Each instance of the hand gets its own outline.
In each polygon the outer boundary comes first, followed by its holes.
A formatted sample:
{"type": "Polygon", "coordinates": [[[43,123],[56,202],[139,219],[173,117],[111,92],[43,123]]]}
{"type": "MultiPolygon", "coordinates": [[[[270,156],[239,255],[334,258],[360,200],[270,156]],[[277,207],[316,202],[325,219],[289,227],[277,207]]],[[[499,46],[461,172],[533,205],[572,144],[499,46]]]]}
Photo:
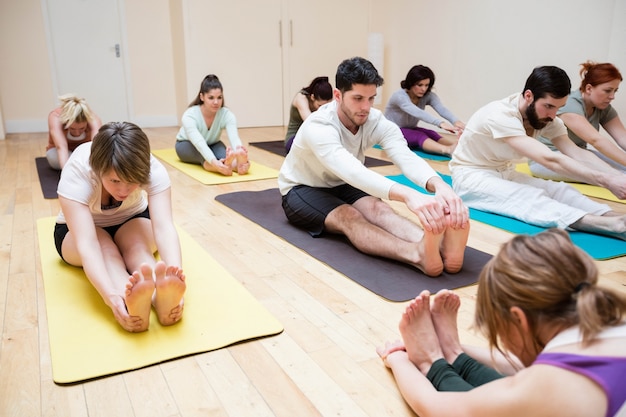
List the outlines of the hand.
{"type": "Polygon", "coordinates": [[[448,226],[454,229],[461,229],[467,227],[469,220],[469,210],[464,204],[460,197],[453,192],[449,187],[437,190],[435,197],[443,206],[446,214],[448,226]]]}
{"type": "Polygon", "coordinates": [[[384,346],[376,348],[376,352],[381,358],[386,367],[390,367],[390,366],[387,360],[388,356],[393,353],[402,351],[407,352],[403,342],[399,340],[394,341],[396,342],[386,342],[384,346]]]}
{"type": "Polygon", "coordinates": [[[115,318],[120,325],[126,330],[130,332],[137,332],[143,330],[143,321],[140,317],[136,316],[129,316],[124,300],[121,296],[112,296],[109,301],[109,307],[111,308],[115,318]]]}
{"type": "Polygon", "coordinates": [[[415,214],[416,214],[421,224],[424,229],[435,234],[439,234],[444,232],[447,224],[446,215],[444,207],[439,200],[432,196],[420,193],[420,192],[411,189],[408,196],[405,199],[405,203],[410,210],[415,214]]]}
{"type": "Polygon", "coordinates": [[[232,176],[232,168],[224,163],[224,159],[219,160],[214,158],[211,162],[204,161],[203,166],[205,170],[210,171],[214,171],[226,176],[232,176]]]}
{"type": "Polygon", "coordinates": [[[445,121],[443,121],[439,126],[440,128],[452,133],[456,134],[457,136],[460,135],[458,127],[454,126],[449,123],[445,121]]]}
{"type": "Polygon", "coordinates": [[[619,177],[615,177],[608,174],[608,183],[606,187],[608,189],[619,199],[626,199],[626,175],[620,175],[619,177]]]}

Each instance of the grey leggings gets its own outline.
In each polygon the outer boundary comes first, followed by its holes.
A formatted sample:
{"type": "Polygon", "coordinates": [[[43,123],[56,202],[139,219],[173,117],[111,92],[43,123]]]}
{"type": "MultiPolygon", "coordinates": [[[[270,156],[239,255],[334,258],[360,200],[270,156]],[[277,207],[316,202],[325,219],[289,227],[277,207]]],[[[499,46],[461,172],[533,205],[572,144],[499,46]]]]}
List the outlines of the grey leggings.
{"type": "MultiPolygon", "coordinates": [[[[176,140],[175,150],[180,160],[184,162],[202,165],[204,161],[204,158],[191,142],[186,140],[176,140]]],[[[226,147],[221,141],[209,146],[209,147],[217,159],[222,159],[226,157],[226,147]]]]}

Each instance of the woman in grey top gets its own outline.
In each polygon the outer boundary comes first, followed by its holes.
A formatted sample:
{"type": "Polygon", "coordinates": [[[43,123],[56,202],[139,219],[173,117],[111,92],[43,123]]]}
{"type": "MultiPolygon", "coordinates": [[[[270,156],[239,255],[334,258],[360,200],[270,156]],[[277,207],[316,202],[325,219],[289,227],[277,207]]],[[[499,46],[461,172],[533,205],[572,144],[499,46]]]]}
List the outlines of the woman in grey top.
{"type": "MultiPolygon", "coordinates": [[[[622,76],[617,68],[611,63],[596,63],[589,61],[582,64],[580,72],[582,79],[579,89],[571,92],[565,105],[558,110],[557,114],[566,125],[569,137],[578,147],[588,150],[612,167],[622,172],[626,172],[626,129],[617,112],[611,104],[622,80],[622,76]],[[608,135],[599,132],[601,126],[608,135]]],[[[560,181],[578,182],[573,179],[556,173],[534,161],[528,161],[533,176],[560,181]]],[[[558,152],[550,140],[540,136],[539,140],[556,152],[558,152]]],[[[595,160],[596,169],[600,161],[595,160]]]]}
{"type": "Polygon", "coordinates": [[[464,123],[460,120],[448,109],[442,103],[438,96],[432,91],[435,81],[435,76],[431,68],[421,65],[415,65],[409,71],[405,79],[401,83],[401,89],[393,93],[385,109],[385,116],[399,126],[410,147],[420,149],[430,153],[448,155],[452,153],[457,143],[457,138],[447,136],[443,137],[435,131],[416,126],[420,121],[431,124],[455,134],[458,138],[465,127],[464,123]],[[428,104],[437,112],[439,116],[432,115],[424,109],[428,104]]]}

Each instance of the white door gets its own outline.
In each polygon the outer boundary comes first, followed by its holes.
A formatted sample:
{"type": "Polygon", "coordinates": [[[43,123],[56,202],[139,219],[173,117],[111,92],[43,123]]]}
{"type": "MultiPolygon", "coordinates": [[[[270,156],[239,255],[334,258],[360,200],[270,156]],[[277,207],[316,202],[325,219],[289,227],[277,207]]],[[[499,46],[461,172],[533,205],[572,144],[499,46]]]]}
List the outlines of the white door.
{"type": "Polygon", "coordinates": [[[52,55],[53,80],[58,94],[74,93],[80,97],[84,97],[94,112],[106,123],[110,121],[123,121],[129,119],[123,48],[118,0],[105,1],[99,0],[46,0],[46,5],[52,55]]]}

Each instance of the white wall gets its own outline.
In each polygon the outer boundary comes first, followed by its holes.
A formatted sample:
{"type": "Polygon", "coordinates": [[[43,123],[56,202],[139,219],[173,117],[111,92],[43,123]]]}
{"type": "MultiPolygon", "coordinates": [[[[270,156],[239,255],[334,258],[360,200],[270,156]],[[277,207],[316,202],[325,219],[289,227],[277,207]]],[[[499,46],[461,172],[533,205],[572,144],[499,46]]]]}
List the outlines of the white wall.
{"type": "MultiPolygon", "coordinates": [[[[449,0],[391,0],[388,7],[394,11],[375,15],[383,19],[375,24],[385,28],[385,100],[397,89],[411,67],[416,64],[428,65],[436,76],[435,90],[445,103],[457,116],[466,121],[476,109],[490,101],[521,91],[528,76],[534,67],[541,65],[555,65],[564,69],[570,77],[574,89],[580,85],[579,64],[589,59],[612,62],[626,75],[626,2],[619,0],[528,0],[524,1],[498,0],[465,1],[449,0]]],[[[626,115],[626,92],[618,92],[614,105],[622,115],[626,115]]]]}
{"type": "MultiPolygon", "coordinates": [[[[522,2],[510,0],[368,0],[362,7],[369,7],[369,31],[384,33],[384,83],[382,107],[391,93],[395,91],[411,66],[419,63],[431,66],[437,77],[435,90],[455,113],[465,121],[481,105],[520,90],[533,67],[548,64],[561,66],[571,76],[573,86],[579,85],[578,65],[588,59],[612,62],[626,74],[626,0],[527,0],[522,2]]],[[[185,50],[181,33],[185,23],[180,0],[124,0],[129,46],[133,113],[145,127],[167,120],[177,123],[188,92],[180,90],[190,84],[179,61],[207,51],[185,50]]],[[[15,132],[15,126],[37,126],[46,129],[46,115],[57,102],[53,90],[40,0],[0,1],[0,107],[6,133],[15,132]]],[[[626,115],[626,92],[620,90],[613,104],[622,115],[626,115]]],[[[330,9],[327,18],[335,26],[351,17],[344,14],[335,17],[330,9]]],[[[217,0],[184,0],[184,3],[204,3],[217,0]]],[[[314,53],[323,54],[325,45],[321,45],[314,53]]]]}

